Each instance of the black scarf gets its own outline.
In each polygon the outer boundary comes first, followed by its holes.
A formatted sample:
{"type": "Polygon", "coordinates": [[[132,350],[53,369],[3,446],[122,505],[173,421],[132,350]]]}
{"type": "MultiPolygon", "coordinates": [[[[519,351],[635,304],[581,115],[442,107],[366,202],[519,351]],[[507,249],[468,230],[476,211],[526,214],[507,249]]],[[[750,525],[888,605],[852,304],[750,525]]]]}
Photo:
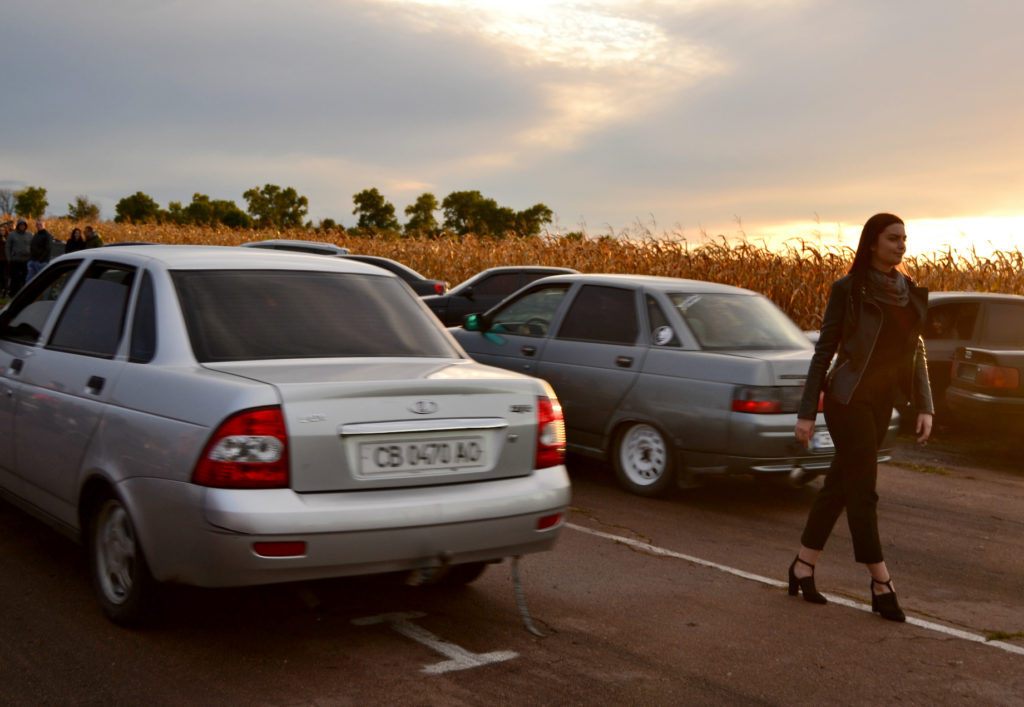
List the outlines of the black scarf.
{"type": "Polygon", "coordinates": [[[872,267],[868,267],[867,291],[871,298],[882,304],[889,304],[904,307],[909,303],[909,288],[907,279],[898,271],[894,269],[887,273],[883,273],[872,267]]]}

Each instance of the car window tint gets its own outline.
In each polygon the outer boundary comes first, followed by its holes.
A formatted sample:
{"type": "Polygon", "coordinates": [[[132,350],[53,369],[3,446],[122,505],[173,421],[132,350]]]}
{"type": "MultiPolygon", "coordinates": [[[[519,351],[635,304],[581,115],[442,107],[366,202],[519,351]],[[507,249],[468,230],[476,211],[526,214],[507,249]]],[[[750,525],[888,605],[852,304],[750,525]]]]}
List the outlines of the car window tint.
{"type": "Polygon", "coordinates": [[[933,305],[929,308],[923,333],[925,340],[969,340],[973,333],[979,306],[978,303],[952,303],[933,305]]]}
{"type": "Polygon", "coordinates": [[[983,331],[980,338],[982,346],[991,346],[1010,347],[1024,349],[1024,306],[1001,302],[995,303],[991,302],[986,305],[986,314],[983,331]]]}
{"type": "Polygon", "coordinates": [[[513,292],[518,288],[519,280],[519,275],[515,272],[509,273],[498,273],[485,278],[472,286],[474,295],[491,296],[499,296],[503,297],[513,292]]]}
{"type": "Polygon", "coordinates": [[[777,350],[810,348],[810,342],[793,321],[767,298],[759,295],[724,293],[674,293],[668,296],[704,349],[762,349],[777,350]]]}
{"type": "Polygon", "coordinates": [[[152,360],[156,350],[156,309],[151,276],[148,272],[144,272],[141,280],[132,322],[129,361],[137,363],[146,363],[152,360]]]}
{"type": "Polygon", "coordinates": [[[79,354],[110,358],[116,353],[124,326],[126,312],[135,272],[134,268],[100,263],[93,263],[76,286],[67,304],[62,310],[47,348],[79,354]]]}
{"type": "Polygon", "coordinates": [[[503,307],[492,317],[489,331],[514,333],[529,336],[545,337],[552,319],[568,289],[568,285],[556,285],[530,291],[503,307]]]}
{"type": "Polygon", "coordinates": [[[398,279],[377,275],[299,271],[243,270],[194,271],[171,272],[196,358],[201,362],[216,361],[329,357],[378,357],[401,356],[455,357],[459,355],[433,317],[422,309],[415,295],[398,279]]]}
{"type": "Polygon", "coordinates": [[[680,343],[677,335],[670,325],[668,318],[661,307],[649,294],[646,300],[651,339],[653,345],[663,347],[667,346],[678,347],[680,343]]]}
{"type": "Polygon", "coordinates": [[[639,332],[634,291],[627,289],[585,284],[580,290],[573,301],[557,334],[558,339],[582,340],[606,343],[635,344],[639,332]]]}
{"type": "Polygon", "coordinates": [[[79,263],[78,262],[52,266],[32,279],[0,317],[0,338],[30,345],[36,344],[53,308],[79,263]]]}

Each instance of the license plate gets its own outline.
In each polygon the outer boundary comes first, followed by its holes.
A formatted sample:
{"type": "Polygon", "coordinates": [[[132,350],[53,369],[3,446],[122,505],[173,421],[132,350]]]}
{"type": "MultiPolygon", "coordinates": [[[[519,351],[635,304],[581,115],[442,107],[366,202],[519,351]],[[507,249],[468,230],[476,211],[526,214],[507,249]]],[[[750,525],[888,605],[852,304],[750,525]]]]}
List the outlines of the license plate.
{"type": "Polygon", "coordinates": [[[426,472],[444,470],[459,470],[485,466],[487,462],[487,452],[484,436],[465,436],[456,438],[370,443],[361,443],[360,448],[360,471],[366,475],[403,472],[426,472]]]}
{"type": "Polygon", "coordinates": [[[820,429],[816,430],[809,443],[809,449],[812,451],[830,451],[834,449],[834,444],[828,429],[820,429]]]}

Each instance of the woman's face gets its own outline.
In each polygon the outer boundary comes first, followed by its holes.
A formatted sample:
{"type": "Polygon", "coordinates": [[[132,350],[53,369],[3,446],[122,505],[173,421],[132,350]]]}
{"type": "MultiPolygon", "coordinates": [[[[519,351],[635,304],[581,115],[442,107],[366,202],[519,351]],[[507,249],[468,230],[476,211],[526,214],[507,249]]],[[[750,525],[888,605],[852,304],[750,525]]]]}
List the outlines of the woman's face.
{"type": "Polygon", "coordinates": [[[897,265],[901,263],[906,250],[906,242],[907,238],[904,223],[893,223],[884,229],[871,248],[872,256],[872,266],[881,271],[887,272],[897,265]]]}
{"type": "Polygon", "coordinates": [[[77,228],[74,228],[71,234],[72,238],[76,238],[81,237],[81,229],[77,228]]]}

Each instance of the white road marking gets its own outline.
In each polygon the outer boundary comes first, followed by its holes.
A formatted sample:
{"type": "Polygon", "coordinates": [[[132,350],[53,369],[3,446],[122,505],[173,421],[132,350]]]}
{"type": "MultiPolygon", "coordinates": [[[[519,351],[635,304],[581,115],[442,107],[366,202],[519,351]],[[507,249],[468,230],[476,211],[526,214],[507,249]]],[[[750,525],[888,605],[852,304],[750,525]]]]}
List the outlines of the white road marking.
{"type": "Polygon", "coordinates": [[[481,654],[475,654],[437,636],[409,621],[426,615],[420,612],[403,612],[353,619],[350,623],[361,626],[386,623],[396,632],[422,644],[443,655],[447,656],[449,660],[423,667],[423,673],[436,675],[448,672],[467,669],[512,659],[519,656],[515,651],[500,651],[481,654]]]}
{"type": "MultiPolygon", "coordinates": [[[[652,554],[679,559],[767,585],[784,588],[789,587],[786,582],[748,572],[632,539],[607,533],[571,523],[566,523],[565,527],[587,534],[621,543],[652,554]]],[[[907,623],[950,636],[996,648],[1012,653],[1024,655],[1024,647],[997,640],[988,640],[983,636],[932,622],[908,616],[907,623]]],[[[870,605],[827,593],[822,593],[833,603],[855,609],[870,612],[870,605]]]]}

